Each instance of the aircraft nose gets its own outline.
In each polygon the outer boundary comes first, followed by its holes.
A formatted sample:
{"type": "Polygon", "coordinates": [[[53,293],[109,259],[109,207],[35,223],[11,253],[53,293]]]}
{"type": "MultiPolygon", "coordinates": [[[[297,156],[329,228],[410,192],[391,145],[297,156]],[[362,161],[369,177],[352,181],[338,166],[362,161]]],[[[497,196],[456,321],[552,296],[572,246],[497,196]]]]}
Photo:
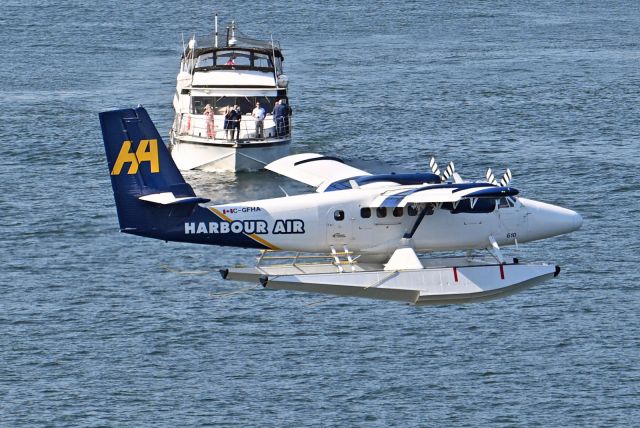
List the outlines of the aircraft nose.
{"type": "Polygon", "coordinates": [[[530,232],[535,239],[539,239],[573,232],[581,227],[583,222],[581,215],[574,211],[557,206],[537,201],[528,200],[527,205],[529,216],[528,224],[530,232]]]}
{"type": "Polygon", "coordinates": [[[577,212],[557,206],[549,206],[544,211],[544,215],[546,227],[551,235],[558,235],[572,232],[580,228],[582,224],[582,217],[577,212]]]}
{"type": "Polygon", "coordinates": [[[576,212],[574,211],[572,211],[573,223],[573,227],[572,231],[577,230],[582,226],[583,222],[582,216],[576,212]]]}

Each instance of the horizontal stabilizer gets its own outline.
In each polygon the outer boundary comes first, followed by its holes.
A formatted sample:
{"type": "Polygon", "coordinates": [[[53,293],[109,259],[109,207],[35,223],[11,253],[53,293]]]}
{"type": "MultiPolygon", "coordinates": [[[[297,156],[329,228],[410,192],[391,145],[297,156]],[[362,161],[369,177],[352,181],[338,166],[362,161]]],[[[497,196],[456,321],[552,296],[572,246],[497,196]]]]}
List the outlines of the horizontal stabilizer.
{"type": "Polygon", "coordinates": [[[140,197],[139,199],[145,201],[163,205],[195,204],[201,203],[205,203],[210,201],[210,199],[203,198],[199,197],[177,197],[171,192],[164,192],[162,193],[156,193],[140,197]]]}

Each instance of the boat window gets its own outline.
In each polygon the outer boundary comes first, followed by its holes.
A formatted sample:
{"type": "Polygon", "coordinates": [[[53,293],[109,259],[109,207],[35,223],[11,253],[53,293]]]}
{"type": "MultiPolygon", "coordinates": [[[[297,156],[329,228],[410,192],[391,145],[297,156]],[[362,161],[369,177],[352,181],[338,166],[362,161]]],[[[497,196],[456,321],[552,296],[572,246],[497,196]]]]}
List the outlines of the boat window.
{"type": "Polygon", "coordinates": [[[276,58],[276,72],[278,75],[283,73],[283,70],[282,61],[280,58],[276,58]]]}
{"type": "Polygon", "coordinates": [[[362,209],[361,207],[360,213],[362,218],[370,218],[371,216],[371,208],[367,207],[363,207],[362,209]]]}
{"type": "Polygon", "coordinates": [[[415,205],[411,204],[409,206],[408,204],[407,212],[409,216],[416,216],[418,213],[418,209],[415,205]]]}
{"type": "Polygon", "coordinates": [[[206,67],[210,67],[214,65],[213,58],[213,53],[210,52],[199,56],[196,63],[196,68],[206,67]]]}
{"type": "Polygon", "coordinates": [[[392,212],[394,217],[401,217],[403,214],[403,208],[399,207],[395,207],[392,212]]]}
{"type": "Polygon", "coordinates": [[[254,53],[254,67],[272,68],[270,67],[272,67],[271,62],[271,61],[268,55],[259,53],[254,53]]]}
{"type": "Polygon", "coordinates": [[[336,221],[340,221],[344,220],[345,216],[344,211],[342,210],[336,210],[334,213],[334,218],[336,221]]]}
{"type": "Polygon", "coordinates": [[[216,66],[251,66],[251,58],[249,52],[239,51],[218,51],[216,55],[216,66]]]}
{"type": "Polygon", "coordinates": [[[376,208],[376,214],[378,218],[383,218],[387,216],[387,211],[386,207],[380,207],[376,208]]]}
{"type": "Polygon", "coordinates": [[[194,96],[192,99],[192,114],[203,114],[205,105],[209,104],[213,107],[216,115],[223,115],[227,106],[238,105],[243,115],[251,112],[255,107],[256,102],[260,102],[261,105],[267,113],[271,113],[275,105],[277,97],[257,96],[194,96]]]}

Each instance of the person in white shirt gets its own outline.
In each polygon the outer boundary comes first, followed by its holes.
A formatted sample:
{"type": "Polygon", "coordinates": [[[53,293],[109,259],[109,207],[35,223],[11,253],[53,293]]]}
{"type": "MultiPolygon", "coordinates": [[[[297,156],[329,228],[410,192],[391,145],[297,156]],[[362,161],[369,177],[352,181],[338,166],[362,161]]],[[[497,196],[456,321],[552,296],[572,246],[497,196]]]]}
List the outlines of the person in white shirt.
{"type": "Polygon", "coordinates": [[[256,102],[256,106],[253,111],[252,114],[255,120],[255,126],[256,138],[262,138],[264,129],[264,121],[266,113],[264,108],[261,107],[259,102],[256,102]]]}

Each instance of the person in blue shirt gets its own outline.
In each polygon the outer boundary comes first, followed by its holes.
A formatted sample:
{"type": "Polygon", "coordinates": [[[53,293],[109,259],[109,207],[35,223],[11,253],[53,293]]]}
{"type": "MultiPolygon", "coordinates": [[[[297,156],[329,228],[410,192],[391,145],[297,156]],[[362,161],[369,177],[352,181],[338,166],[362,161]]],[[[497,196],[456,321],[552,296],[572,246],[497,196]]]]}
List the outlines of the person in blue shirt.
{"type": "Polygon", "coordinates": [[[279,138],[286,135],[286,119],[288,115],[288,108],[285,103],[284,99],[280,99],[276,104],[272,113],[276,126],[276,134],[279,138]]]}

